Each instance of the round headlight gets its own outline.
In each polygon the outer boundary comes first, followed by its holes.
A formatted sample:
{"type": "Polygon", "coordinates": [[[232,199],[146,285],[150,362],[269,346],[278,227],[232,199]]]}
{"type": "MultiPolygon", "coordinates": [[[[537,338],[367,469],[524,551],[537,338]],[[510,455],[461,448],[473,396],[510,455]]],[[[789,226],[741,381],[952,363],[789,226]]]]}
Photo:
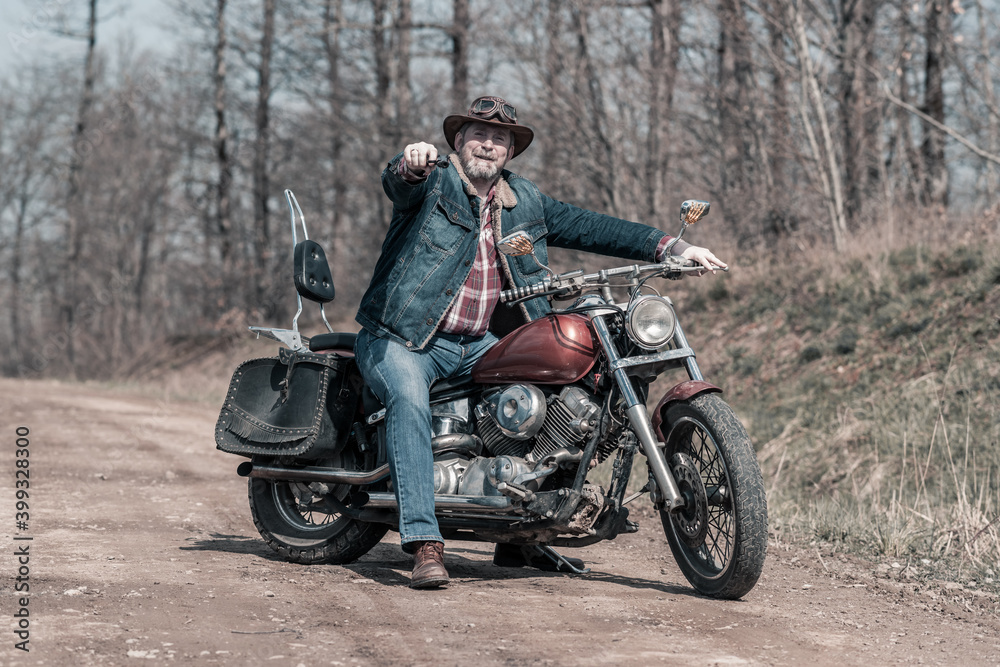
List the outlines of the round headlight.
{"type": "Polygon", "coordinates": [[[638,298],[631,304],[626,315],[626,329],[630,337],[636,344],[645,349],[654,350],[664,346],[673,336],[676,323],[676,319],[673,309],[667,300],[662,297],[650,295],[646,295],[638,298]]]}

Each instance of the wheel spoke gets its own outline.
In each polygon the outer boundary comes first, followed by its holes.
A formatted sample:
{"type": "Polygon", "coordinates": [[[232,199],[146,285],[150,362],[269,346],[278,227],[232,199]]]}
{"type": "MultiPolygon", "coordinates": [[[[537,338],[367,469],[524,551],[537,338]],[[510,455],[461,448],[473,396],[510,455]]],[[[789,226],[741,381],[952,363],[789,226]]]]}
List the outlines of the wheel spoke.
{"type": "Polygon", "coordinates": [[[733,555],[734,523],[733,506],[728,494],[730,487],[726,467],[717,446],[710,433],[700,423],[690,422],[684,426],[681,439],[675,442],[672,451],[683,451],[691,457],[698,469],[708,494],[708,532],[703,543],[697,548],[689,550],[693,562],[698,562],[707,576],[714,576],[725,569],[733,555]]]}
{"type": "Polygon", "coordinates": [[[304,484],[293,482],[273,482],[271,487],[275,500],[275,505],[290,523],[304,530],[317,530],[325,528],[345,518],[337,512],[329,504],[324,496],[316,495],[313,490],[304,484]]]}

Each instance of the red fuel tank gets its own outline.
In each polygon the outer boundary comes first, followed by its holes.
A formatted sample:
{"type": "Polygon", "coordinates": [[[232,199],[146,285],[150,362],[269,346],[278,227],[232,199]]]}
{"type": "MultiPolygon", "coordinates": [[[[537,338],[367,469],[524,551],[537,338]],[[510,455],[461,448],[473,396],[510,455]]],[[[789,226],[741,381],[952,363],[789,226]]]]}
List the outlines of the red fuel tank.
{"type": "Polygon", "coordinates": [[[577,314],[553,314],[527,324],[506,336],[486,353],[472,369],[473,380],[483,384],[523,382],[542,384],[567,384],[579,380],[593,367],[599,348],[591,332],[587,318],[577,314]]]}

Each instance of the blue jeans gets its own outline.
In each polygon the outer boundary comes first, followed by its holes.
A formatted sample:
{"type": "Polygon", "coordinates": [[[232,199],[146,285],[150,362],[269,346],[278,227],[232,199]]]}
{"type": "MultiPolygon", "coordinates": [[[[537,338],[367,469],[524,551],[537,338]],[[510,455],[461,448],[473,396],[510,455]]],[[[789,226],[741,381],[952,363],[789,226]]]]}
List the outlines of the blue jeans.
{"type": "Polygon", "coordinates": [[[410,543],[426,541],[443,541],[434,512],[434,473],[431,443],[431,418],[429,388],[436,380],[469,374],[474,364],[498,339],[488,332],[483,338],[439,333],[421,350],[411,350],[394,341],[377,337],[363,328],[355,345],[356,360],[367,383],[386,408],[386,445],[394,491],[399,510],[401,545],[410,554],[417,546],[407,547],[410,543]]]}

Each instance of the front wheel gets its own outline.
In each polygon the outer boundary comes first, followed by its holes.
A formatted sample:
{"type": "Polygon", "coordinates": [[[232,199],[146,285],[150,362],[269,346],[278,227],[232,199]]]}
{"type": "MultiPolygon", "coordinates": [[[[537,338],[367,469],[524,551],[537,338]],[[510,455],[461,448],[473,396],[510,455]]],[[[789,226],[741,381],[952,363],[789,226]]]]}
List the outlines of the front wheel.
{"type": "Polygon", "coordinates": [[[661,520],[672,552],[682,572],[694,588],[702,594],[723,599],[738,599],[750,591],[759,579],[765,558],[767,534],[767,508],[762,476],[749,436],[729,405],[713,393],[668,405],[663,425],[668,429],[664,453],[687,504],[674,514],[661,510],[661,520]]]}
{"type": "MultiPolygon", "coordinates": [[[[331,495],[342,501],[346,499],[351,490],[351,486],[295,482],[250,478],[248,486],[249,503],[255,525],[266,542],[287,561],[304,564],[328,563],[343,564],[354,561],[378,544],[388,529],[387,525],[362,522],[340,514],[329,500],[331,495]]],[[[354,457],[342,454],[335,459],[317,463],[320,465],[357,469],[352,463],[354,457]]]]}

